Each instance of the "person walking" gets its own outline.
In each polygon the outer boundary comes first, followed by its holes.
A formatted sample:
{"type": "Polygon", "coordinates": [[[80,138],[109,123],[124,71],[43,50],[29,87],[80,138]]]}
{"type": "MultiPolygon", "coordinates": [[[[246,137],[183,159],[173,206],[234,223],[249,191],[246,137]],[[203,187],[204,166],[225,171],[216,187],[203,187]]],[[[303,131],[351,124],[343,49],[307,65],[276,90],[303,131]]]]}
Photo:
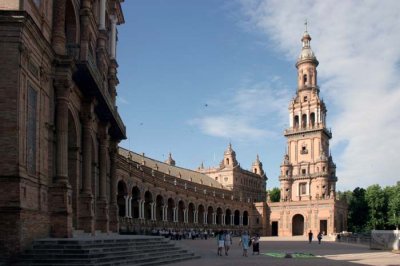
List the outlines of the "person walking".
{"type": "Polygon", "coordinates": [[[323,236],[322,232],[319,232],[318,237],[317,235],[318,240],[318,243],[321,244],[321,241],[323,236]]]}
{"type": "Polygon", "coordinates": [[[252,255],[254,255],[256,252],[258,256],[260,254],[259,247],[259,240],[260,238],[258,234],[254,234],[256,235],[252,238],[253,251],[252,255]]]}
{"type": "Polygon", "coordinates": [[[230,247],[232,244],[232,238],[231,234],[227,231],[225,231],[224,245],[225,247],[225,255],[228,256],[228,252],[230,248],[230,247]]]}
{"type": "Polygon", "coordinates": [[[239,243],[239,246],[241,243],[243,250],[243,256],[247,257],[247,251],[249,247],[250,241],[251,241],[249,236],[247,232],[248,231],[244,231],[241,237],[241,239],[239,243]]]}
{"type": "Polygon", "coordinates": [[[224,232],[221,230],[220,230],[216,237],[217,239],[218,246],[218,250],[217,255],[222,256],[222,249],[224,246],[225,242],[224,238],[225,238],[224,232]]]}
{"type": "Polygon", "coordinates": [[[312,242],[313,234],[311,230],[310,230],[308,234],[309,243],[311,243],[312,242]]]}

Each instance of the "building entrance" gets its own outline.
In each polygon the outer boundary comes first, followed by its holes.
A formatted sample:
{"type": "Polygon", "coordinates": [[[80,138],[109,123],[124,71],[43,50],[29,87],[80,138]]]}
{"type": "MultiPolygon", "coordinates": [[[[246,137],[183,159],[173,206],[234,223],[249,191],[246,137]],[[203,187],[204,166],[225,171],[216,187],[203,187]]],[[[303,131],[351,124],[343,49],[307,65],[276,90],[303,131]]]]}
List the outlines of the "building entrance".
{"type": "Polygon", "coordinates": [[[327,233],[327,220],[320,220],[320,232],[322,232],[325,236],[327,233]]]}
{"type": "Polygon", "coordinates": [[[271,230],[271,236],[278,236],[278,223],[279,222],[275,221],[273,223],[272,221],[271,230]]]}
{"type": "Polygon", "coordinates": [[[299,235],[303,235],[304,233],[304,217],[302,215],[298,214],[297,213],[294,217],[293,215],[292,224],[292,235],[294,236],[299,235]]]}

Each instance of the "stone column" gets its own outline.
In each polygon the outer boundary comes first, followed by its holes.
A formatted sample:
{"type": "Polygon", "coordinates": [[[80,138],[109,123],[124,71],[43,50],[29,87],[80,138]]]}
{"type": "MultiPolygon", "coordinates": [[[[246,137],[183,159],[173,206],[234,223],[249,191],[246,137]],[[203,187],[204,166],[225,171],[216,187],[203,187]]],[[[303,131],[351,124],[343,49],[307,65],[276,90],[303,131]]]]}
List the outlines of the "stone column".
{"type": "Polygon", "coordinates": [[[128,199],[128,214],[129,212],[128,217],[128,218],[132,218],[132,196],[129,196],[128,199]]]}
{"type": "Polygon", "coordinates": [[[96,209],[97,207],[96,216],[96,229],[108,233],[109,231],[109,209],[106,190],[107,188],[107,165],[109,138],[108,132],[109,124],[107,123],[100,123],[99,126],[99,172],[99,196],[96,202],[96,209]]]}
{"type": "Polygon", "coordinates": [[[50,198],[49,201],[51,225],[51,235],[55,237],[59,237],[63,238],[68,237],[72,237],[72,192],[71,187],[68,181],[68,106],[70,91],[72,84],[71,80],[67,78],[55,82],[54,85],[56,92],[56,155],[56,175],[49,189],[50,198]]]}
{"type": "Polygon", "coordinates": [[[196,211],[198,210],[194,211],[193,223],[196,224],[198,223],[198,211],[196,211]]]}
{"type": "Polygon", "coordinates": [[[105,23],[106,7],[106,0],[100,0],[100,11],[99,28],[101,30],[105,30],[105,23]]]}
{"type": "Polygon", "coordinates": [[[117,187],[116,164],[116,157],[118,150],[118,142],[114,141],[111,141],[110,144],[109,152],[110,162],[110,193],[109,216],[109,230],[112,232],[118,232],[119,230],[119,214],[117,200],[117,187]]]}
{"type": "Polygon", "coordinates": [[[207,219],[208,213],[204,212],[203,217],[203,224],[207,225],[205,224],[207,224],[207,219]]]}
{"type": "Polygon", "coordinates": [[[178,209],[179,208],[175,207],[173,209],[173,220],[176,224],[178,221],[178,209]]]}
{"type": "Polygon", "coordinates": [[[53,17],[58,19],[53,19],[53,25],[52,40],[53,48],[56,54],[63,55],[67,54],[66,53],[66,47],[65,24],[66,2],[66,0],[54,0],[53,17]]]}
{"type": "Polygon", "coordinates": [[[166,221],[165,217],[166,217],[165,213],[166,214],[165,206],[163,206],[161,207],[162,211],[162,221],[166,221]]]}
{"type": "Polygon", "coordinates": [[[79,201],[80,203],[80,211],[79,224],[80,228],[86,232],[94,234],[94,207],[93,205],[92,178],[92,122],[94,118],[94,105],[91,101],[89,102],[85,102],[83,108],[81,115],[83,127],[83,131],[82,136],[83,141],[82,168],[82,188],[79,201]]]}
{"type": "Polygon", "coordinates": [[[125,217],[128,218],[129,218],[129,196],[124,196],[125,200],[125,217]]]}
{"type": "Polygon", "coordinates": [[[184,223],[188,223],[188,209],[184,209],[184,223]]]}
{"type": "Polygon", "coordinates": [[[150,204],[151,208],[151,220],[154,221],[156,220],[156,204],[157,203],[153,202],[150,204]]]}
{"type": "Polygon", "coordinates": [[[242,226],[243,226],[243,217],[241,214],[239,217],[239,225],[242,226]]]}
{"type": "Polygon", "coordinates": [[[111,59],[115,59],[116,57],[116,28],[117,20],[115,16],[110,16],[111,26],[111,38],[110,53],[110,57],[111,59]]]}
{"type": "Polygon", "coordinates": [[[234,214],[231,214],[231,216],[230,225],[234,225],[234,214]]]}
{"type": "Polygon", "coordinates": [[[213,218],[212,221],[213,219],[212,224],[215,225],[216,223],[216,215],[218,214],[214,213],[212,215],[214,216],[212,216],[213,218]]]}

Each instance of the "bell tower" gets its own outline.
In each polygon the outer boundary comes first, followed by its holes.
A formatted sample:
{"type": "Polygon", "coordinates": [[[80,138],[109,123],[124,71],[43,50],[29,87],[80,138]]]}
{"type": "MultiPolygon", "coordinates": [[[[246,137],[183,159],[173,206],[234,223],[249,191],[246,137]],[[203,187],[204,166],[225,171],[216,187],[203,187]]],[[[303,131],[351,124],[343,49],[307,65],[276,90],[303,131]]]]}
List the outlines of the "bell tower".
{"type": "Polygon", "coordinates": [[[281,167],[280,181],[281,191],[281,201],[299,201],[319,199],[335,198],[336,168],[329,153],[329,141],[332,136],[331,132],[326,128],[326,107],[319,94],[320,92],[317,80],[317,67],[319,63],[310,45],[311,37],[306,29],[301,39],[302,43],[302,49],[296,63],[297,73],[297,87],[296,94],[289,104],[289,128],[285,130],[284,134],[287,139],[287,151],[284,157],[281,167]]]}

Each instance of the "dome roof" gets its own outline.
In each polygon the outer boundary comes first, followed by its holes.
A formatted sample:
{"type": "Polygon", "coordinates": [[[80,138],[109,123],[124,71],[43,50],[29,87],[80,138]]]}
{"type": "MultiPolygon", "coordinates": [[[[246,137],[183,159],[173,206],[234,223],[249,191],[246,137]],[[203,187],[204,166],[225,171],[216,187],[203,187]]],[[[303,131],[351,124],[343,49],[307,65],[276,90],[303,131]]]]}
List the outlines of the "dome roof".
{"type": "Polygon", "coordinates": [[[310,46],[311,37],[307,31],[306,30],[303,34],[301,41],[302,41],[302,49],[297,61],[297,64],[301,63],[301,61],[306,60],[312,60],[316,62],[318,65],[318,62],[315,55],[310,46]]]}

